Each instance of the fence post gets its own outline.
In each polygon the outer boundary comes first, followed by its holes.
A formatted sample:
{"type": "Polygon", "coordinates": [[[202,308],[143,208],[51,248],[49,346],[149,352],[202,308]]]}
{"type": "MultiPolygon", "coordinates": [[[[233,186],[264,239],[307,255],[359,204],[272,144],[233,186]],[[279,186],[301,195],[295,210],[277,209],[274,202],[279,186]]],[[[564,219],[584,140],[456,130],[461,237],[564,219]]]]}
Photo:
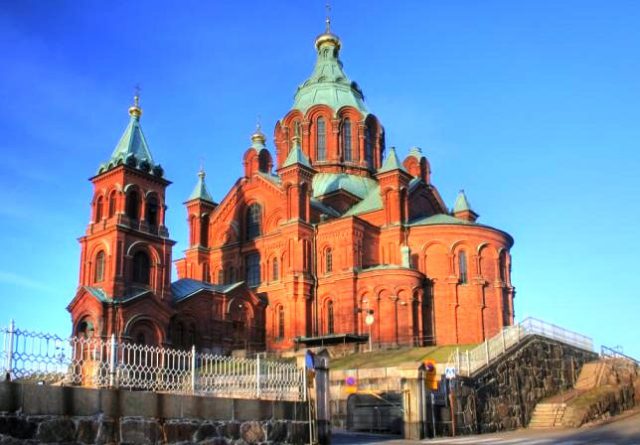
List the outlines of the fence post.
{"type": "Polygon", "coordinates": [[[457,374],[459,371],[460,373],[460,350],[458,346],[456,349],[456,365],[455,365],[457,374]]]}
{"type": "Polygon", "coordinates": [[[6,376],[10,381],[12,370],[12,357],[14,345],[15,323],[13,319],[10,320],[8,334],[6,355],[5,362],[5,366],[6,376]]]}
{"type": "Polygon", "coordinates": [[[256,356],[256,395],[259,400],[261,394],[260,381],[260,368],[261,362],[260,357],[261,359],[261,353],[257,353],[256,356]]]}
{"type": "Polygon", "coordinates": [[[192,394],[195,393],[196,389],[196,350],[195,345],[192,345],[191,352],[191,390],[192,394]]]}
{"type": "Polygon", "coordinates": [[[485,339],[485,346],[486,360],[486,364],[488,367],[490,360],[490,356],[488,343],[488,339],[485,339]]]}
{"type": "Polygon", "coordinates": [[[110,339],[109,346],[110,350],[109,359],[109,386],[113,388],[116,386],[116,376],[117,344],[115,334],[112,334],[110,339]]]}

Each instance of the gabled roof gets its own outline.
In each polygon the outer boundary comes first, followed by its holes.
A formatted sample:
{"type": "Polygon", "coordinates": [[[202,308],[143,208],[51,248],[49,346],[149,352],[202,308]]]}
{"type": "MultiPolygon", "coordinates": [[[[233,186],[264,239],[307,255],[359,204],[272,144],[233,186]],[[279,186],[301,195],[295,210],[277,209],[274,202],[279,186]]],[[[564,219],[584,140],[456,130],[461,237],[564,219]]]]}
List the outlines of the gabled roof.
{"type": "Polygon", "coordinates": [[[312,179],[313,196],[318,197],[326,195],[340,190],[344,190],[361,199],[363,199],[377,186],[377,182],[371,178],[343,173],[317,173],[312,179]]]}
{"type": "Polygon", "coordinates": [[[201,169],[198,174],[198,180],[196,185],[193,191],[187,200],[188,201],[195,200],[193,199],[198,199],[210,202],[215,203],[213,199],[207,189],[205,182],[205,173],[204,169],[201,169]]]}
{"type": "Polygon", "coordinates": [[[395,147],[391,147],[388,155],[384,161],[383,164],[377,173],[383,173],[395,170],[399,170],[406,173],[406,169],[403,167],[398,158],[395,149],[395,147]]]}
{"type": "Polygon", "coordinates": [[[193,279],[184,278],[176,281],[171,284],[171,288],[174,302],[180,302],[190,297],[203,290],[221,293],[224,294],[229,292],[243,284],[242,281],[236,283],[225,285],[217,285],[193,279]]]}
{"type": "Polygon", "coordinates": [[[354,216],[360,214],[366,213],[377,210],[382,209],[383,205],[382,203],[382,199],[380,195],[379,185],[376,184],[374,188],[370,190],[363,200],[356,204],[347,211],[344,215],[347,216],[354,216]]]}
{"type": "Polygon", "coordinates": [[[282,166],[282,168],[290,166],[295,164],[299,164],[304,166],[308,168],[312,168],[311,164],[306,156],[302,151],[299,141],[296,141],[294,146],[291,149],[285,161],[282,166]]]}

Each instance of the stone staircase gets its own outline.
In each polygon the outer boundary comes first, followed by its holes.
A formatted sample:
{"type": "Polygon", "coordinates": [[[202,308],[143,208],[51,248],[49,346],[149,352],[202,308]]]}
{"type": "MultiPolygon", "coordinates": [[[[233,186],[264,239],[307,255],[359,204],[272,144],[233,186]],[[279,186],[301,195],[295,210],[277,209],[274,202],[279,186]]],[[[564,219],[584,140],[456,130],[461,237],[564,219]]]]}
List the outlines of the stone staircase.
{"type": "Polygon", "coordinates": [[[545,428],[552,428],[557,426],[561,426],[566,408],[566,403],[538,403],[535,408],[530,422],[528,426],[530,428],[538,429],[545,428]]]}
{"type": "Polygon", "coordinates": [[[603,360],[596,361],[584,364],[573,389],[568,391],[564,391],[552,397],[546,399],[544,403],[538,403],[535,408],[530,422],[528,428],[550,428],[563,426],[563,421],[567,407],[567,403],[584,392],[597,387],[600,385],[607,365],[603,360]]]}

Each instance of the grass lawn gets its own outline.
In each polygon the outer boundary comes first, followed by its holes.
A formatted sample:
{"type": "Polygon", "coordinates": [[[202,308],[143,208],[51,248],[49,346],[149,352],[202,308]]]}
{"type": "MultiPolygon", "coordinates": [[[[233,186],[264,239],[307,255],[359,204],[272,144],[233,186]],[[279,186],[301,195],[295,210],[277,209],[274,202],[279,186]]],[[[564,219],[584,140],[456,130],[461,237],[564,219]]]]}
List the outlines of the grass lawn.
{"type": "Polygon", "coordinates": [[[410,347],[391,350],[386,350],[351,354],[346,356],[333,359],[330,363],[330,369],[346,369],[367,368],[390,367],[397,366],[403,363],[412,362],[419,362],[428,359],[433,359],[437,363],[446,363],[451,353],[458,348],[463,352],[476,346],[476,344],[470,344],[468,345],[436,346],[424,347],[410,347]]]}

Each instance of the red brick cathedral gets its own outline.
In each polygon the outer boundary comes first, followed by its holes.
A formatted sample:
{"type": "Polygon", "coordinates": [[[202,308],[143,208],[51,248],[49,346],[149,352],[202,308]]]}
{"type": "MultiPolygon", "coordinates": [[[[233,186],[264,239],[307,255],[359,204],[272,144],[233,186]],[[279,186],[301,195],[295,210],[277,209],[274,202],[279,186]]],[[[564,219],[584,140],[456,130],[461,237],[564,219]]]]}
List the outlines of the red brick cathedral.
{"type": "Polygon", "coordinates": [[[477,343],[513,323],[513,289],[510,276],[512,238],[506,232],[475,222],[478,216],[471,208],[464,193],[460,192],[451,212],[430,180],[430,164],[419,148],[413,148],[402,162],[393,148],[386,150],[384,126],[367,108],[361,88],[346,76],[339,55],[341,41],[329,31],[316,38],[317,61],[311,76],[298,87],[292,107],[274,127],[274,158],[260,129],[255,132],[243,158],[244,172],[218,204],[208,191],[203,170],[199,173],[196,187],[185,203],[189,227],[189,245],[184,258],[175,261],[179,280],[171,282],[173,242],[165,225],[165,189],[170,183],[152,155],[140,125],[142,111],[137,102],[129,109],[130,121],[111,156],[91,180],[94,185],[91,220],[81,243],[80,283],[70,306],[74,335],[116,336],[144,344],[190,347],[225,353],[233,349],[291,350],[302,341],[346,341],[371,336],[373,345],[409,345],[477,343]]]}

